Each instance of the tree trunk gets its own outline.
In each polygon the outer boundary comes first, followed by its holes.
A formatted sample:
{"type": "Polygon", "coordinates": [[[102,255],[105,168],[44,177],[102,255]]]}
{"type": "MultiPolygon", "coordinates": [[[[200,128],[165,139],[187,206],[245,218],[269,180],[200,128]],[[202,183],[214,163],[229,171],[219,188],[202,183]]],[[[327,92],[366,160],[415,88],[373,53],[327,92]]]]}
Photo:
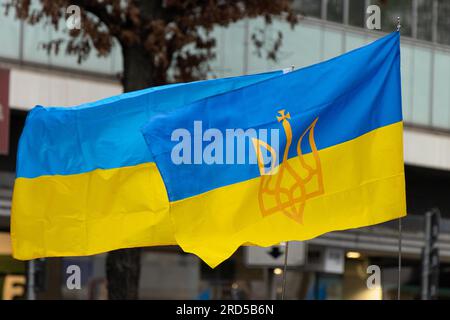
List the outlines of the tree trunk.
{"type": "Polygon", "coordinates": [[[141,262],[141,248],[132,248],[130,249],[122,249],[110,252],[107,257],[106,264],[106,273],[108,282],[107,286],[108,292],[108,298],[111,300],[127,300],[138,299],[139,280],[140,276],[141,262]]]}
{"type": "Polygon", "coordinates": [[[123,58],[123,74],[122,81],[124,92],[128,92],[142,89],[157,85],[159,84],[156,78],[155,69],[153,65],[152,57],[146,52],[144,47],[140,45],[134,45],[136,46],[126,47],[122,46],[123,58]]]}
{"type": "MultiPolygon", "coordinates": [[[[112,300],[123,300],[138,299],[138,294],[141,264],[141,248],[132,248],[130,249],[122,249],[110,252],[106,261],[106,267],[108,298],[112,300]]],[[[142,89],[153,86],[158,83],[154,79],[156,75],[150,58],[142,46],[126,47],[122,45],[124,67],[122,80],[124,92],[132,91],[142,89]]]]}

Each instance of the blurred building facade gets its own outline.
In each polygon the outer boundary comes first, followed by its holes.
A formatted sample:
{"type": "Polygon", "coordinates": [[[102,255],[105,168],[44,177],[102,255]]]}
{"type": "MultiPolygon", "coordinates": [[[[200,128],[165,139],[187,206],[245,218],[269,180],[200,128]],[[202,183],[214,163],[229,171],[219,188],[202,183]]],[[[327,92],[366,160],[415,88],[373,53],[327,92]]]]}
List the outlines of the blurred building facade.
{"type": "MultiPolygon", "coordinates": [[[[226,28],[217,28],[214,32],[217,42],[217,57],[211,64],[211,77],[222,77],[253,73],[294,66],[299,68],[325,60],[366,44],[395,29],[397,17],[401,17],[402,84],[408,217],[403,220],[403,261],[402,284],[404,298],[420,298],[421,276],[421,256],[424,243],[424,214],[432,208],[439,208],[442,215],[439,243],[441,264],[439,298],[450,298],[450,126],[450,2],[442,0],[365,1],[361,0],[294,0],[295,7],[301,17],[300,24],[293,29],[285,23],[276,20],[267,28],[262,19],[243,20],[226,28]],[[251,34],[266,27],[265,35],[269,43],[279,30],[283,33],[283,43],[276,62],[265,59],[264,52],[259,56],[251,43],[251,34]],[[381,31],[372,31],[365,28],[366,7],[376,3],[381,9],[381,31]]],[[[62,21],[58,32],[43,24],[31,26],[16,20],[10,12],[9,16],[0,15],[0,35],[5,45],[0,46],[0,92],[8,101],[2,103],[2,114],[9,116],[8,137],[1,131],[3,140],[8,140],[8,148],[0,156],[0,294],[5,298],[22,297],[25,293],[26,263],[12,260],[9,242],[9,218],[18,140],[28,111],[37,104],[48,106],[70,106],[118,94],[122,91],[119,79],[122,68],[120,47],[116,45],[108,58],[98,58],[94,51],[81,66],[74,58],[63,53],[48,55],[41,44],[51,39],[67,37],[62,21]]],[[[304,244],[304,262],[288,268],[287,298],[320,299],[388,299],[396,297],[398,240],[397,221],[366,228],[327,234],[304,244]],[[381,285],[373,291],[366,288],[367,268],[370,264],[381,267],[381,285]]],[[[267,249],[267,259],[256,263],[249,258],[251,249],[242,248],[229,260],[212,271],[194,256],[181,254],[177,248],[149,248],[144,250],[142,261],[141,298],[196,298],[201,299],[224,298],[273,298],[279,295],[282,272],[271,259],[277,260],[271,249],[267,249]]],[[[106,299],[104,266],[105,254],[94,257],[51,259],[35,262],[44,279],[38,280],[36,298],[106,299]],[[78,264],[82,271],[82,290],[69,290],[66,286],[66,267],[71,264],[78,264]]]]}

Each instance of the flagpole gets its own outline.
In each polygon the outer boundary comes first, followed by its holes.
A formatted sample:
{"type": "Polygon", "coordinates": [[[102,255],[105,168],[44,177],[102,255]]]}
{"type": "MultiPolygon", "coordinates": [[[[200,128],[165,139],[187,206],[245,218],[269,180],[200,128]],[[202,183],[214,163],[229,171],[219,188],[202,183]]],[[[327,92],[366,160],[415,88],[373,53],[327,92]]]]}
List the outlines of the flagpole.
{"type": "MultiPolygon", "coordinates": [[[[398,218],[398,281],[397,296],[397,300],[401,300],[401,278],[402,258],[402,217],[398,218]]],[[[397,32],[401,33],[400,32],[401,26],[400,21],[400,17],[397,17],[397,32]]]]}
{"type": "Polygon", "coordinates": [[[283,278],[282,289],[281,300],[284,300],[286,284],[287,266],[288,259],[288,255],[289,243],[287,240],[285,243],[285,252],[284,263],[283,278]]]}
{"type": "MultiPolygon", "coordinates": [[[[281,299],[282,300],[284,300],[285,294],[286,285],[287,269],[288,255],[289,245],[289,241],[286,241],[285,244],[285,253],[284,262],[282,286],[281,299]]],[[[295,67],[296,66],[292,65],[291,68],[290,72],[294,71],[295,67]]]]}

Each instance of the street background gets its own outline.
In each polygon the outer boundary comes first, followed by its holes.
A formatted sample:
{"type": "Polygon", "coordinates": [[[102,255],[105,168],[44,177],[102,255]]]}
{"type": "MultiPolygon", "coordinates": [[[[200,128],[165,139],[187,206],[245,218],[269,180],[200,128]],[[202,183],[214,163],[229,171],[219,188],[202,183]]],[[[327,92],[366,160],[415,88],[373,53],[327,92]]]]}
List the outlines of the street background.
{"type": "MultiPolygon", "coordinates": [[[[294,0],[291,7],[300,19],[293,29],[286,20],[276,18],[267,26],[263,17],[245,18],[224,27],[213,27],[212,36],[216,39],[215,56],[209,60],[210,69],[205,73],[208,78],[235,76],[291,67],[299,68],[323,61],[364,45],[396,29],[397,16],[401,17],[401,54],[406,183],[408,216],[403,219],[402,299],[450,299],[450,2],[442,0],[365,1],[361,0],[294,0]],[[271,45],[282,33],[282,42],[275,61],[256,48],[251,36],[261,34],[258,30],[264,30],[264,40],[271,45]],[[366,8],[373,3],[381,8],[381,30],[367,30],[366,25],[366,8]],[[424,277],[424,261],[434,256],[438,258],[424,277]],[[439,237],[427,236],[426,227],[439,226],[439,237]]],[[[119,44],[115,41],[108,56],[100,57],[93,52],[79,65],[76,56],[67,55],[64,51],[49,54],[41,45],[53,39],[69,37],[63,18],[59,30],[43,22],[32,25],[15,17],[14,10],[5,15],[2,8],[0,20],[0,296],[4,299],[107,299],[106,254],[87,257],[53,258],[34,260],[33,294],[26,290],[30,274],[27,262],[14,260],[11,256],[9,221],[18,140],[28,111],[37,104],[48,106],[71,106],[123,93],[123,54],[119,44]],[[81,289],[70,289],[66,286],[68,265],[78,265],[81,271],[81,289]]],[[[290,264],[287,271],[286,299],[397,299],[398,221],[393,221],[371,227],[327,234],[304,243],[296,242],[290,246],[290,264]],[[381,271],[380,283],[370,289],[366,285],[368,266],[378,266],[381,271]]],[[[138,287],[139,299],[273,299],[280,298],[285,248],[281,245],[273,248],[241,248],[228,260],[213,270],[196,257],[183,253],[176,247],[143,248],[141,256],[141,274],[138,287]]]]}

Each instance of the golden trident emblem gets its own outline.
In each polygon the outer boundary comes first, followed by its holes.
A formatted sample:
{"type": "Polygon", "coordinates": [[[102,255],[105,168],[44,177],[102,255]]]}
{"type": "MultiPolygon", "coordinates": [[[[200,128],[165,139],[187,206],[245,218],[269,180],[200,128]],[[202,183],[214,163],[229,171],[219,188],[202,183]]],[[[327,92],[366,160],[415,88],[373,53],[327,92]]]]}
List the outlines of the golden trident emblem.
{"type": "Polygon", "coordinates": [[[261,177],[258,197],[260,209],[263,216],[267,216],[277,212],[281,212],[299,223],[303,223],[303,213],[306,201],[311,198],[316,197],[324,193],[322,172],[320,160],[314,137],[314,131],[318,118],[315,119],[300,137],[297,143],[297,151],[299,163],[298,167],[293,163],[294,159],[291,159],[288,163],[288,155],[292,140],[292,130],[289,121],[291,115],[284,110],[280,110],[277,118],[278,122],[281,122],[286,135],[286,144],[282,160],[278,166],[276,164],[276,152],[270,145],[256,138],[252,139],[257,155],[257,161],[261,177]],[[312,161],[305,156],[302,152],[301,147],[302,140],[309,131],[309,142],[312,152],[312,161]],[[265,148],[271,154],[271,165],[267,172],[264,166],[264,161],[261,148],[265,148]]]}

